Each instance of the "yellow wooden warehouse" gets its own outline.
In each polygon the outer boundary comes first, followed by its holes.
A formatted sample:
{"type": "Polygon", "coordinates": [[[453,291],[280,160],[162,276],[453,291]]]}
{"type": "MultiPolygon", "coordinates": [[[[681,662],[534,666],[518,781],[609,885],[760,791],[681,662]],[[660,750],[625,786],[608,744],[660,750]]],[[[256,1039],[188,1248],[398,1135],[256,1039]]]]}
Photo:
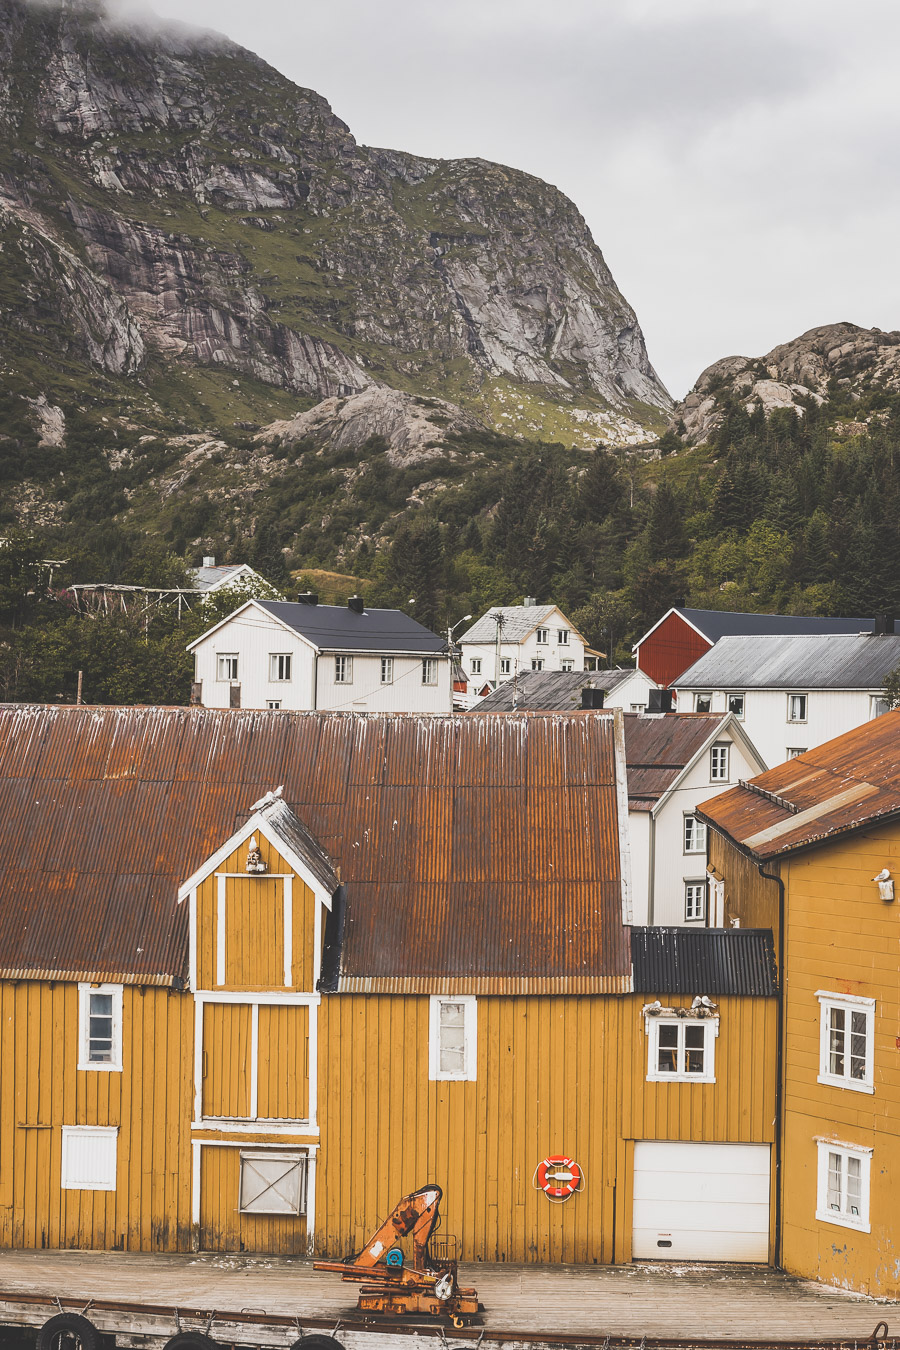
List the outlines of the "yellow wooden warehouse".
{"type": "Polygon", "coordinates": [[[7,1246],[352,1254],[402,1194],[432,1181],[443,1186],[445,1229],[459,1235],[463,1259],[605,1263],[655,1257],[768,1261],[774,1253],[775,973],[771,931],[631,929],[621,714],[605,712],[472,718],[239,711],[4,707],[0,713],[0,1244],[7,1246]],[[540,1162],[559,1155],[578,1163],[569,1198],[542,1190],[540,1162]]]}
{"type": "Polygon", "coordinates": [[[781,1092],[776,1152],[782,1156],[776,1203],[782,1217],[778,1260],[790,1271],[864,1293],[891,1298],[900,1297],[900,1260],[897,1237],[900,1208],[900,759],[900,712],[892,712],[735,788],[700,808],[710,826],[710,867],[724,894],[726,922],[773,925],[778,936],[785,994],[776,1045],[781,1092]]]}

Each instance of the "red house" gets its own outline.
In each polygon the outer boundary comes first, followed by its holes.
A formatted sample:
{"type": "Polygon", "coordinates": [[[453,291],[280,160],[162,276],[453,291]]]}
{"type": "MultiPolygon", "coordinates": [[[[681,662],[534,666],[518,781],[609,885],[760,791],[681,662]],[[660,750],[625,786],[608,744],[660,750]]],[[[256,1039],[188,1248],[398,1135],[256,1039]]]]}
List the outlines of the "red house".
{"type": "Polygon", "coordinates": [[[704,610],[680,607],[670,609],[633,647],[637,667],[663,687],[669,686],[723,636],[849,634],[872,631],[875,621],[871,618],[837,618],[810,616],[791,616],[704,610]]]}

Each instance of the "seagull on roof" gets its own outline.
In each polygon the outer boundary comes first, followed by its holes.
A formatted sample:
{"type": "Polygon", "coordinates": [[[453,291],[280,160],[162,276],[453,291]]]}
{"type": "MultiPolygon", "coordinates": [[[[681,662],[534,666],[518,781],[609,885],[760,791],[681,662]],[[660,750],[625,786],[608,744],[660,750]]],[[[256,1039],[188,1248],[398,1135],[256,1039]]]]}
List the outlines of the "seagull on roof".
{"type": "Polygon", "coordinates": [[[658,999],[643,1006],[642,1011],[642,1015],[650,1014],[654,1015],[660,1013],[662,1010],[662,1006],[661,1001],[658,999]]]}
{"type": "Polygon", "coordinates": [[[691,1007],[693,1011],[703,1007],[708,1010],[714,1010],[718,1007],[707,995],[699,996],[694,997],[691,1007]]]}
{"type": "Polygon", "coordinates": [[[256,811],[262,809],[280,799],[281,799],[283,791],[283,784],[277,788],[269,791],[251,806],[251,811],[256,811]]]}

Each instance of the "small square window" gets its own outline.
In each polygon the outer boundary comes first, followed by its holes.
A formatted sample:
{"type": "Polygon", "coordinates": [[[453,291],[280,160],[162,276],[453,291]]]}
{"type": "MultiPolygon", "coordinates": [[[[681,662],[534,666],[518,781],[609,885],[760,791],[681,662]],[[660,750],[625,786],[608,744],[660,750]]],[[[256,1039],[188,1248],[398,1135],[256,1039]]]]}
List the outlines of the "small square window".
{"type": "Polygon", "coordinates": [[[819,991],[817,996],[820,1004],[820,1060],[818,1081],[825,1084],[870,1093],[874,1092],[874,1075],[873,1056],[875,1000],[819,991]]]}
{"type": "Polygon", "coordinates": [[[531,663],[531,670],[536,671],[543,670],[544,666],[544,660],[540,658],[532,658],[531,663]]]}
{"type": "Polygon", "coordinates": [[[335,683],[348,684],[352,682],[352,657],[346,656],[335,656],[335,683]]]}
{"type": "Polygon", "coordinates": [[[391,684],[393,681],[393,658],[382,657],[380,665],[381,669],[381,684],[391,684]]]}
{"type": "Polygon", "coordinates": [[[792,694],[788,696],[788,720],[792,722],[806,722],[807,718],[807,694],[792,694]]]}
{"type": "Polygon", "coordinates": [[[690,922],[702,921],[705,917],[707,885],[705,881],[687,881],[685,885],[685,921],[690,922]]]}
{"type": "Polygon", "coordinates": [[[482,658],[472,658],[470,661],[470,670],[472,674],[480,675],[482,671],[482,658]]]}
{"type": "Polygon", "coordinates": [[[266,706],[268,710],[280,710],[282,707],[282,700],[270,700],[272,699],[266,701],[266,706]]]}
{"type": "Polygon", "coordinates": [[[549,630],[545,628],[538,628],[536,631],[536,641],[540,644],[546,644],[549,640],[549,630]]]}
{"type": "Polygon", "coordinates": [[[870,1233],[869,1211],[870,1191],[871,1150],[818,1139],[817,1202],[816,1218],[821,1221],[870,1233]]]}
{"type": "Polygon", "coordinates": [[[739,719],[744,717],[745,705],[745,694],[732,692],[727,694],[727,710],[739,719]]]}
{"type": "Polygon", "coordinates": [[[236,681],[238,678],[238,653],[217,653],[217,680],[222,681],[236,681]]]}
{"type": "Polygon", "coordinates": [[[273,682],[283,682],[290,681],[292,677],[292,655],[288,653],[271,653],[269,659],[269,679],[273,682]]]}
{"type": "Polygon", "coordinates": [[[241,1213],[281,1215],[299,1215],[305,1213],[307,1155],[295,1152],[260,1151],[242,1151],[240,1155],[240,1174],[239,1207],[241,1213]]]}
{"type": "Polygon", "coordinates": [[[82,983],[79,987],[79,1057],[78,1070],[122,1071],[122,1028],[123,986],[113,984],[103,984],[98,986],[82,983]]]}
{"type": "Polygon", "coordinates": [[[69,1190],[92,1190],[115,1191],[116,1185],[118,1127],[100,1127],[62,1126],[61,1188],[69,1190]]]}
{"type": "Polygon", "coordinates": [[[564,630],[558,630],[558,643],[561,645],[567,645],[569,642],[569,630],[562,629],[564,630]]]}
{"type": "Polygon", "coordinates": [[[719,744],[712,747],[710,753],[710,782],[727,782],[729,778],[729,752],[730,748],[728,744],[719,744]]]}
{"type": "Polygon", "coordinates": [[[423,685],[433,686],[438,684],[438,662],[436,658],[424,658],[422,662],[422,674],[421,681],[423,685]]]}
{"type": "Polygon", "coordinates": [[[500,675],[507,675],[511,674],[511,658],[500,658],[500,675]]]}
{"type": "Polygon", "coordinates": [[[574,661],[570,660],[561,660],[561,670],[564,672],[570,672],[574,671],[574,661]]]}
{"type": "Polygon", "coordinates": [[[473,995],[459,996],[431,996],[430,1003],[429,1043],[429,1078],[433,1080],[475,1080],[477,1068],[477,1002],[473,995]]]}
{"type": "Polygon", "coordinates": [[[696,713],[711,713],[712,695],[710,692],[695,693],[694,700],[694,708],[696,713]]]}
{"type": "Polygon", "coordinates": [[[718,1030],[718,1017],[700,1019],[692,1016],[680,1018],[645,1015],[645,1026],[649,1043],[647,1080],[659,1082],[672,1081],[714,1082],[714,1045],[718,1030]]]}
{"type": "Polygon", "coordinates": [[[704,822],[700,821],[693,815],[684,815],[684,824],[683,849],[684,853],[706,853],[706,826],[704,822]]]}

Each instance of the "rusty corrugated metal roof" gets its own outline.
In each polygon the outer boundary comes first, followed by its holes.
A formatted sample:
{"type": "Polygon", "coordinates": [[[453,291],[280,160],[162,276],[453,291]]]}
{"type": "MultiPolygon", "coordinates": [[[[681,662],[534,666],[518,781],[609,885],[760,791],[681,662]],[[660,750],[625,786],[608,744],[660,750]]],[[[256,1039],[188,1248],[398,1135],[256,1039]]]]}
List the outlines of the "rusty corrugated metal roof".
{"type": "Polygon", "coordinates": [[[174,982],[186,974],[188,907],[176,905],[176,889],[247,820],[254,801],[284,783],[284,798],[341,873],[346,904],[341,973],[352,980],[486,979],[520,989],[523,981],[627,981],[631,966],[623,909],[613,714],[460,717],[184,708],[56,708],[7,705],[0,712],[0,968],[174,982]]]}
{"type": "Polygon", "coordinates": [[[627,713],[624,718],[629,809],[650,811],[726,719],[727,714],[677,713],[650,715],[639,713],[627,713]]]}
{"type": "Polygon", "coordinates": [[[697,810],[707,821],[761,860],[826,841],[831,837],[887,819],[900,812],[900,708],[852,730],[702,804],[697,810]]]}
{"type": "Polygon", "coordinates": [[[672,927],[636,927],[631,930],[631,947],[634,969],[634,991],[647,994],[772,996],[778,991],[772,931],[768,929],[719,929],[672,927]]]}

